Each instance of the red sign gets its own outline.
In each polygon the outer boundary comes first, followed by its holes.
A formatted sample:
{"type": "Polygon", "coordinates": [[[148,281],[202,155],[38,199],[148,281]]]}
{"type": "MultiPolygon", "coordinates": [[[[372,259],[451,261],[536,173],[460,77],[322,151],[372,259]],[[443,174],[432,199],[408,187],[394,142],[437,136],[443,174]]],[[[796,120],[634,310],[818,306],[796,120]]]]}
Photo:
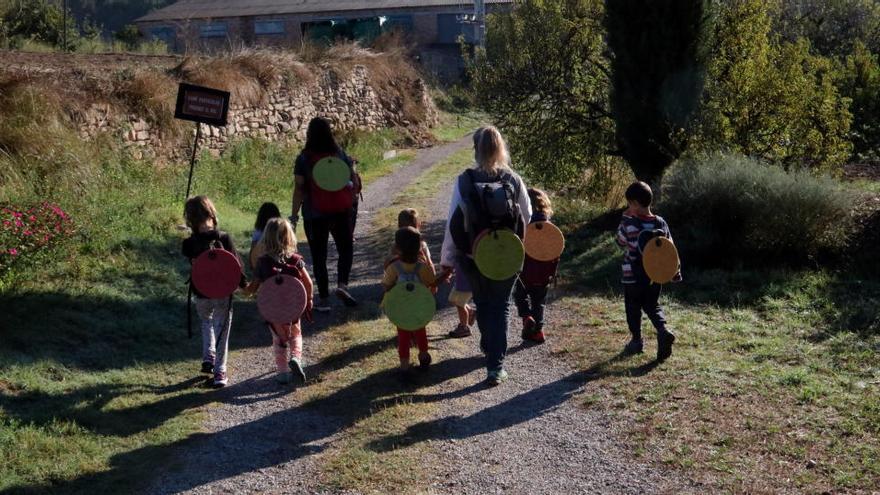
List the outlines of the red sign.
{"type": "Polygon", "coordinates": [[[230,96],[229,92],[181,83],[179,89],[174,118],[210,124],[217,126],[226,126],[230,96]]]}

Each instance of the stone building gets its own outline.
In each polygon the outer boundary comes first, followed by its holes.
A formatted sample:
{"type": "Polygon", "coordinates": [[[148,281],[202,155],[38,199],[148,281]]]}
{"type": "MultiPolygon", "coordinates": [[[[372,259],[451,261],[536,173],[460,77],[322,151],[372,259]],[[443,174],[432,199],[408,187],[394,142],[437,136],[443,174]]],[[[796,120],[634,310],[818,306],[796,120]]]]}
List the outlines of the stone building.
{"type": "MultiPolygon", "coordinates": [[[[458,39],[473,43],[477,34],[477,26],[473,23],[474,1],[446,0],[180,0],[173,4],[142,17],[135,21],[144,36],[164,41],[174,52],[213,51],[242,46],[298,47],[304,42],[328,43],[340,38],[358,40],[367,44],[384,32],[399,30],[415,45],[421,64],[441,80],[457,79],[463,67],[458,39]]],[[[488,13],[511,8],[514,0],[484,0],[488,13]]]]}

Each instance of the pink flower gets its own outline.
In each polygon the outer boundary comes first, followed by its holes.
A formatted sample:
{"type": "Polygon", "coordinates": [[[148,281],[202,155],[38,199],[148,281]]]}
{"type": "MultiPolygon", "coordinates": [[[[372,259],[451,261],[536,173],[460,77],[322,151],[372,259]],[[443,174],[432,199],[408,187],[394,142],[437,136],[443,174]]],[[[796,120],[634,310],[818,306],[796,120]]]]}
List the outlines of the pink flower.
{"type": "Polygon", "coordinates": [[[18,250],[14,248],[12,248],[8,250],[8,253],[13,256],[17,256],[18,254],[18,250]]]}
{"type": "Polygon", "coordinates": [[[17,218],[21,218],[22,216],[23,215],[19,212],[13,212],[13,217],[17,218]]]}
{"type": "Polygon", "coordinates": [[[16,220],[15,222],[15,226],[17,227],[21,227],[23,226],[23,222],[20,220],[16,220]]]}
{"type": "Polygon", "coordinates": [[[7,220],[6,219],[3,223],[3,225],[8,227],[9,226],[11,225],[11,221],[7,220]]]}
{"type": "Polygon", "coordinates": [[[29,217],[29,221],[31,222],[35,222],[37,220],[36,216],[32,215],[29,217]]]}
{"type": "Polygon", "coordinates": [[[44,235],[43,240],[45,242],[47,242],[49,240],[50,236],[48,235],[44,235]]]}
{"type": "Polygon", "coordinates": [[[33,233],[29,230],[25,230],[22,235],[29,236],[33,233]]]}

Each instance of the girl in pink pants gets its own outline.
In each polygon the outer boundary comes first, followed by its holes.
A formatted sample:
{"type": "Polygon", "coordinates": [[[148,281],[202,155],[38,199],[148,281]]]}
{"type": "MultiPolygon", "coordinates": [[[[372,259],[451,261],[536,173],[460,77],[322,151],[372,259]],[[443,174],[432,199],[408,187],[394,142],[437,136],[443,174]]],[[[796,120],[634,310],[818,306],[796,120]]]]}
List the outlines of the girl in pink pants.
{"type": "MultiPolygon", "coordinates": [[[[311,321],[311,315],[313,286],[311,278],[306,270],[303,258],[296,253],[296,238],[292,227],[288,220],[280,218],[273,218],[267,223],[260,241],[265,249],[264,254],[257,261],[255,271],[255,280],[248,288],[248,292],[255,292],[261,283],[280,273],[298,278],[306,288],[306,302],[305,317],[311,321]]],[[[283,384],[290,383],[292,374],[303,384],[306,379],[302,358],[302,349],[303,345],[300,320],[284,324],[267,323],[272,334],[273,349],[277,370],[277,380],[283,384]]]]}

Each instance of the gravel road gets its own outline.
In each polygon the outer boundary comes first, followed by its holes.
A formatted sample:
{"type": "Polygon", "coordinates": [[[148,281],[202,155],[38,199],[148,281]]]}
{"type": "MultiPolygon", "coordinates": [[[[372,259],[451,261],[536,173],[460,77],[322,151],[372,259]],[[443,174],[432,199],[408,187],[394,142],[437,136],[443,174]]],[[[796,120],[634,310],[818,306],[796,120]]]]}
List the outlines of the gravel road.
{"type": "MultiPolygon", "coordinates": [[[[604,414],[582,407],[577,397],[593,388],[588,372],[574,370],[550,353],[549,346],[522,346],[516,316],[511,312],[510,351],[506,366],[512,379],[493,390],[484,387],[485,365],[478,349],[477,335],[467,339],[447,340],[444,333],[455,326],[455,310],[446,307],[438,315],[439,328],[431,337],[435,362],[425,383],[413,390],[414,400],[438,403],[435,417],[411,427],[405,434],[376,445],[403,445],[426,441],[436,461],[425,466],[431,473],[432,483],[421,491],[433,493],[478,494],[497,493],[674,493],[702,491],[679,475],[633,459],[618,438],[618,431],[604,414]]],[[[156,477],[149,493],[242,493],[316,493],[321,451],[343,432],[352,418],[333,409],[345,408],[346,395],[334,398],[338,403],[301,409],[297,393],[277,387],[273,379],[269,332],[255,326],[232,336],[238,350],[230,359],[231,385],[217,394],[218,405],[210,410],[204,433],[177,448],[175,468],[156,477]]],[[[470,143],[470,136],[455,143],[422,151],[412,163],[391,176],[376,181],[367,188],[356,235],[364,238],[372,230],[371,213],[389,204],[395,195],[431,166],[470,143]]],[[[376,297],[381,265],[375,261],[385,253],[365,252],[370,243],[361,242],[355,258],[353,292],[359,297],[376,297]]],[[[443,224],[438,217],[447,210],[452,178],[437,195],[433,219],[425,228],[436,261],[438,257],[443,224]]],[[[324,320],[305,328],[306,363],[327,336],[322,330],[337,322],[324,320]]],[[[252,305],[239,305],[236,317],[257,321],[252,305]]],[[[552,322],[570,317],[549,307],[548,338],[552,338],[552,322]]],[[[310,374],[320,373],[321,363],[309,366],[310,374]]]]}

